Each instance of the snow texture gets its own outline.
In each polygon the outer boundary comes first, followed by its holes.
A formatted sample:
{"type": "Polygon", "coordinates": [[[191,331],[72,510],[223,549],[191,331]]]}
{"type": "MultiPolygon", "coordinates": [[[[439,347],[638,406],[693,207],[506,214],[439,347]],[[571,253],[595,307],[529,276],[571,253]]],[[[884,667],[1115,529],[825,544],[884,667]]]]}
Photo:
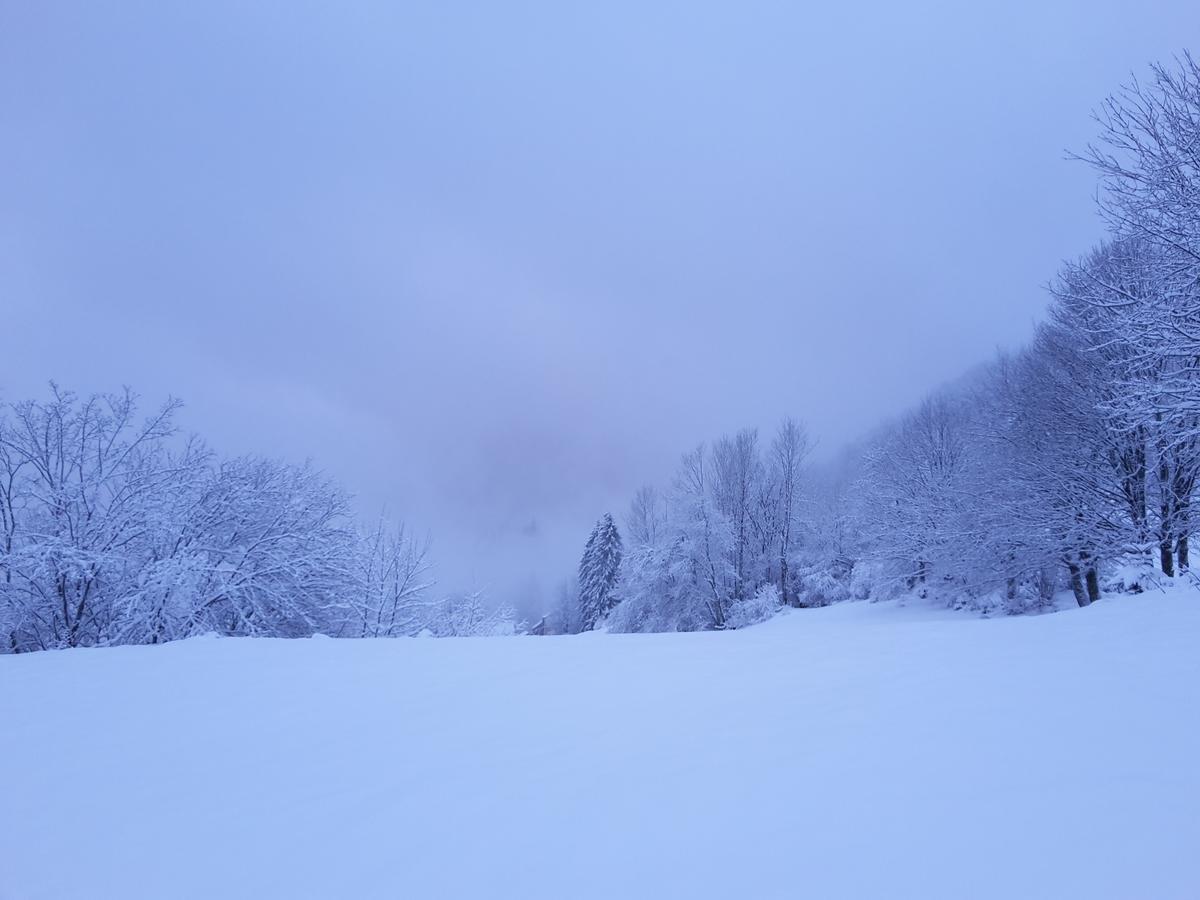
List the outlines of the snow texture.
{"type": "Polygon", "coordinates": [[[1184,898],[1200,896],[1200,705],[1200,592],[1180,585],[1053,614],[988,620],[946,610],[858,602],[789,612],[762,625],[723,633],[391,640],[200,638],[166,645],[54,651],[0,658],[0,714],[5,792],[0,820],[0,896],[14,900],[135,898],[654,897],[1184,898]]]}

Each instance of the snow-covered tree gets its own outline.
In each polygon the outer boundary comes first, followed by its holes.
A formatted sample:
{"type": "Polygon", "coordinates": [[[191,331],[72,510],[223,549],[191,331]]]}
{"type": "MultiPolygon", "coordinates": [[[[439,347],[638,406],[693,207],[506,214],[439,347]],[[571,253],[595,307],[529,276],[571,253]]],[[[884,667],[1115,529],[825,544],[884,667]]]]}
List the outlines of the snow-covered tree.
{"type": "Polygon", "coordinates": [[[579,602],[581,630],[593,630],[616,603],[614,589],[617,582],[623,551],[621,538],[611,515],[606,513],[596,524],[586,544],[579,568],[579,602]]]}
{"type": "Polygon", "coordinates": [[[429,592],[433,586],[429,556],[430,540],[414,540],[403,524],[393,525],[381,517],[373,528],[360,534],[358,545],[358,583],[347,604],[348,618],[341,632],[347,636],[376,637],[410,636],[419,634],[428,624],[433,612],[429,592]]]}
{"type": "MultiPolygon", "coordinates": [[[[756,579],[753,533],[753,515],[757,489],[763,482],[763,469],[759,451],[757,429],[743,429],[731,437],[725,436],[714,443],[712,454],[712,494],[717,509],[730,525],[733,540],[730,555],[734,575],[732,600],[740,600],[752,592],[752,586],[756,579]]],[[[773,509],[775,503],[769,503],[766,508],[773,509]]]]}
{"type": "Polygon", "coordinates": [[[959,532],[967,454],[966,417],[961,405],[951,398],[943,395],[929,398],[888,432],[869,453],[862,488],[869,511],[861,525],[873,536],[873,555],[890,568],[897,580],[909,588],[926,585],[937,574],[943,574],[947,565],[962,549],[959,532]]]}
{"type": "Polygon", "coordinates": [[[574,576],[562,579],[556,591],[552,609],[545,615],[545,623],[550,634],[577,634],[582,627],[578,580],[574,576]]]}
{"type": "Polygon", "coordinates": [[[778,585],[781,602],[791,604],[796,594],[792,588],[789,568],[796,548],[801,501],[800,488],[803,465],[811,450],[808,434],[803,425],[788,417],[780,425],[772,446],[770,479],[777,489],[773,494],[774,504],[763,504],[768,508],[773,505],[777,514],[771,517],[775,524],[776,540],[778,547],[778,585]]]}
{"type": "Polygon", "coordinates": [[[798,548],[801,468],[808,446],[802,425],[786,420],[765,461],[760,453],[755,430],[747,429],[715,441],[711,451],[703,445],[683,455],[670,490],[662,494],[645,487],[637,493],[627,517],[630,538],[616,592],[619,603],[608,619],[610,628],[620,631],[669,631],[732,627],[729,621],[746,622],[750,611],[735,612],[741,604],[765,604],[755,598],[764,584],[786,580],[792,597],[798,594],[789,565],[798,548]]]}
{"type": "Polygon", "coordinates": [[[431,613],[425,630],[434,637],[488,637],[513,635],[519,631],[514,610],[508,605],[489,602],[484,591],[480,589],[474,589],[466,592],[450,595],[432,606],[431,613]]]}
{"type": "MultiPolygon", "coordinates": [[[[146,588],[139,583],[141,568],[155,561],[155,531],[172,523],[196,487],[196,474],[210,459],[203,449],[194,443],[173,454],[166,449],[179,403],[170,400],[146,420],[138,421],[133,392],[80,398],[52,384],[49,400],[8,403],[0,413],[0,487],[5,547],[0,558],[0,627],[4,627],[7,650],[21,650],[89,645],[106,641],[119,626],[118,613],[121,600],[146,588]]],[[[152,635],[161,626],[147,622],[152,635]]]]}
{"type": "Polygon", "coordinates": [[[220,459],[196,439],[180,439],[173,424],[180,404],[171,400],[142,421],[133,392],[80,397],[52,385],[49,399],[0,405],[0,651],[17,652],[56,647],[163,642],[201,633],[295,637],[319,632],[351,636],[412,634],[425,626],[426,545],[410,540],[402,527],[358,531],[345,492],[318,470],[256,457],[220,459]]]}

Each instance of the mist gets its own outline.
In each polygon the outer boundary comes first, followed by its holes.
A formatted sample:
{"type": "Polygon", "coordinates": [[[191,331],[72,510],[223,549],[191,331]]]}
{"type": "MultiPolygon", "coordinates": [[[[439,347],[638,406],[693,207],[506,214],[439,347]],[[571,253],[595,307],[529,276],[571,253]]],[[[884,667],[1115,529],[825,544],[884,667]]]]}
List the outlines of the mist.
{"type": "Polygon", "coordinates": [[[1128,4],[1087,2],[1013,16],[1010,4],[867,4],[806,8],[792,4],[609,4],[583,11],[550,4],[426,4],[9,4],[0,27],[0,260],[3,398],[42,395],[50,378],[83,393],[131,385],[152,405],[173,394],[186,402],[181,422],[224,450],[312,460],[352,491],[364,516],[384,510],[432,536],[439,585],[449,590],[479,585],[533,613],[574,570],[590,527],[606,511],[619,517],[638,485],[665,480],[684,449],[740,426],[770,428],[785,414],[804,420],[824,456],[995,352],[1027,341],[1048,302],[1043,287],[1063,257],[1084,253],[1100,236],[1092,172],[1065,159],[1095,133],[1088,113],[1136,67],[1173,55],[1192,4],[1154,4],[1130,18],[1128,4]]]}

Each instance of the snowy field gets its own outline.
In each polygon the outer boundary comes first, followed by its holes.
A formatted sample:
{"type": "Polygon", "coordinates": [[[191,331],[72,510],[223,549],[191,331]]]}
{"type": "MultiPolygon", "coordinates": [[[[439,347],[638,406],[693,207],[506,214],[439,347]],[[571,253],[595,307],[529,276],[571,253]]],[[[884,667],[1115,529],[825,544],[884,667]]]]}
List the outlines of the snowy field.
{"type": "Polygon", "coordinates": [[[1200,890],[1200,594],[1190,589],[1105,600],[1091,608],[1038,617],[982,620],[963,614],[858,603],[792,614],[738,633],[380,641],[200,639],[164,646],[49,652],[0,658],[0,757],[5,778],[0,810],[0,898],[49,898],[798,897],[1196,898],[1200,890]]]}

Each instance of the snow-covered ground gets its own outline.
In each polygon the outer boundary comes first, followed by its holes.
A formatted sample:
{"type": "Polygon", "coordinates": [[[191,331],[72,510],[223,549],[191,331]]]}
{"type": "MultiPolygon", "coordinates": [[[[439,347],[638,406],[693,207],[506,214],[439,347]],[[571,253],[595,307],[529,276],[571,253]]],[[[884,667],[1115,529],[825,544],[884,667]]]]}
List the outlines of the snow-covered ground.
{"type": "Polygon", "coordinates": [[[982,620],[968,615],[859,603],[800,612],[736,633],[380,641],[201,639],[171,645],[0,656],[0,898],[38,898],[711,897],[1196,898],[1200,884],[1200,592],[1179,588],[1040,617],[982,620]]]}

